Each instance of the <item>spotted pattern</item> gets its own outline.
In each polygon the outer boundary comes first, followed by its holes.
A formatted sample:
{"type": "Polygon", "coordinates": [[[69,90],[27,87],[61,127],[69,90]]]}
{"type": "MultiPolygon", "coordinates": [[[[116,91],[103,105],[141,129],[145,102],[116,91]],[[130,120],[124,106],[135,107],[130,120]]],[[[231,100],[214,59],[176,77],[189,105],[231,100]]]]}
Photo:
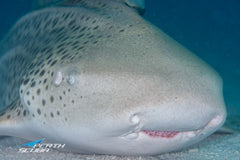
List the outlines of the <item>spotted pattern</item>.
{"type": "Polygon", "coordinates": [[[9,120],[11,120],[8,122],[13,123],[11,122],[15,123],[19,121],[20,119],[24,117],[26,119],[29,115],[30,113],[28,109],[22,104],[20,99],[14,101],[8,106],[10,107],[6,108],[0,112],[0,121],[9,120]],[[14,120],[15,120],[15,122],[11,121],[14,120]]]}
{"type": "MultiPolygon", "coordinates": [[[[113,8],[110,4],[103,1],[95,3],[85,0],[69,0],[57,4],[57,6],[36,11],[27,15],[20,19],[3,40],[3,44],[7,44],[7,49],[0,46],[0,52],[18,46],[21,42],[21,49],[14,51],[14,56],[1,60],[1,67],[0,80],[6,87],[0,89],[0,104],[2,106],[9,106],[15,99],[20,99],[23,106],[28,108],[17,110],[16,115],[24,117],[28,115],[35,119],[40,118],[43,125],[48,123],[46,122],[56,119],[62,119],[65,123],[71,119],[65,112],[71,108],[79,104],[84,100],[84,96],[78,95],[79,98],[70,97],[75,94],[74,86],[75,78],[68,78],[63,76],[58,87],[52,83],[56,77],[58,69],[65,65],[72,64],[80,60],[89,54],[91,50],[99,47],[103,44],[115,38],[120,34],[123,34],[137,22],[119,24],[117,23],[112,23],[113,18],[123,22],[125,21],[121,16],[123,8],[117,6],[113,8]],[[111,11],[114,11],[114,14],[106,14],[111,11]]],[[[6,114],[5,110],[0,113],[0,117],[6,114]]],[[[7,115],[9,120],[15,116],[7,115]]]]}

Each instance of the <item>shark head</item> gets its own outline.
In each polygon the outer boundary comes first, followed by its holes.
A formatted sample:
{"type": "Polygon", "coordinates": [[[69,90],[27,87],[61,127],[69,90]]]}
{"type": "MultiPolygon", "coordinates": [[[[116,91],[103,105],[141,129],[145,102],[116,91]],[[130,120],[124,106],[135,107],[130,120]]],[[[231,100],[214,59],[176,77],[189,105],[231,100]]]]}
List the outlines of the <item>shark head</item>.
{"type": "Polygon", "coordinates": [[[120,155],[149,155],[178,150],[200,141],[221,127],[225,120],[226,112],[222,92],[222,81],[219,75],[209,66],[195,55],[148,22],[141,18],[132,5],[120,1],[107,0],[103,1],[64,1],[56,7],[46,8],[29,14],[21,19],[9,35],[19,34],[19,26],[29,25],[30,29],[24,31],[23,37],[40,36],[23,45],[27,51],[36,56],[29,62],[29,66],[19,90],[21,104],[20,109],[15,106],[16,112],[11,108],[11,123],[1,123],[4,134],[30,139],[45,137],[48,141],[66,143],[65,150],[81,153],[115,154],[120,155]],[[15,119],[20,117],[21,121],[16,123],[15,119]],[[74,7],[68,7],[74,3],[74,7]],[[13,129],[19,132],[13,133],[13,129]]]}

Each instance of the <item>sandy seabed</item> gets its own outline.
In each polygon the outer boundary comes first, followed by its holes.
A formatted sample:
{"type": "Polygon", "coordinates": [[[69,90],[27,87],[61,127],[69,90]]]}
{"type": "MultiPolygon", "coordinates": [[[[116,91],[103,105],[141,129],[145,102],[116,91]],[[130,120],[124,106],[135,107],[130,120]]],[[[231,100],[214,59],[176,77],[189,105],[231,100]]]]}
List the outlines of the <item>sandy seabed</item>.
{"type": "Polygon", "coordinates": [[[232,134],[214,134],[209,137],[201,142],[189,148],[179,152],[168,153],[155,156],[120,156],[98,155],[85,155],[61,152],[54,150],[49,151],[51,152],[45,153],[19,153],[17,148],[13,147],[15,146],[26,143],[26,141],[18,138],[10,137],[2,137],[0,140],[0,159],[3,160],[194,160],[240,160],[240,131],[232,134]]]}

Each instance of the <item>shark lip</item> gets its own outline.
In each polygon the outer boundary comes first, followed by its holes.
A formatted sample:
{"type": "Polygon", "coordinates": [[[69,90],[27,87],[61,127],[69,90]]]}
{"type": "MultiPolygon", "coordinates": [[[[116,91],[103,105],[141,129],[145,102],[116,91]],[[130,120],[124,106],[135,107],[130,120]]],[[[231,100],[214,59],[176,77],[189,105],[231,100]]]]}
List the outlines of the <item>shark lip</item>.
{"type": "Polygon", "coordinates": [[[159,138],[157,137],[168,138],[172,138],[179,134],[181,132],[173,131],[164,131],[150,130],[143,130],[140,132],[142,132],[147,135],[153,138],[159,138]]]}

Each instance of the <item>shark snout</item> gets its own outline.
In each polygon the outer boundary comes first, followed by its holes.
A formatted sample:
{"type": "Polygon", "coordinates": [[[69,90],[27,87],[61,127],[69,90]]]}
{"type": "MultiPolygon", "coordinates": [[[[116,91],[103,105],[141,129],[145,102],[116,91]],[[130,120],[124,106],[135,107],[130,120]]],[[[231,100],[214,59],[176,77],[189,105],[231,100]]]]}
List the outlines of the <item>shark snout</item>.
{"type": "Polygon", "coordinates": [[[224,122],[226,117],[226,111],[223,109],[216,109],[212,107],[200,107],[192,109],[192,110],[187,107],[185,107],[186,110],[183,109],[183,106],[181,109],[176,106],[170,108],[166,106],[158,107],[154,107],[158,109],[153,109],[141,111],[135,113],[130,116],[129,120],[132,124],[136,125],[135,130],[139,131],[143,130],[164,131],[171,131],[180,132],[191,131],[195,131],[207,128],[211,128],[212,132],[216,130],[223,125],[224,122]]]}
{"type": "Polygon", "coordinates": [[[226,117],[226,112],[220,112],[215,114],[215,116],[211,116],[210,115],[208,119],[199,119],[201,120],[195,122],[190,120],[187,120],[187,116],[180,119],[176,119],[179,117],[175,117],[175,120],[170,120],[171,118],[170,116],[169,119],[161,119],[160,117],[156,117],[154,118],[155,115],[151,113],[149,114],[138,112],[130,116],[129,121],[132,127],[131,130],[130,130],[122,135],[121,136],[127,139],[129,139],[133,140],[139,138],[139,134],[146,134],[151,137],[158,138],[158,137],[165,138],[173,138],[178,135],[182,135],[182,138],[187,140],[188,139],[194,139],[197,137],[202,137],[203,138],[213,133],[214,132],[223,125],[224,122],[226,117]],[[151,116],[151,118],[148,117],[151,116]]]}

